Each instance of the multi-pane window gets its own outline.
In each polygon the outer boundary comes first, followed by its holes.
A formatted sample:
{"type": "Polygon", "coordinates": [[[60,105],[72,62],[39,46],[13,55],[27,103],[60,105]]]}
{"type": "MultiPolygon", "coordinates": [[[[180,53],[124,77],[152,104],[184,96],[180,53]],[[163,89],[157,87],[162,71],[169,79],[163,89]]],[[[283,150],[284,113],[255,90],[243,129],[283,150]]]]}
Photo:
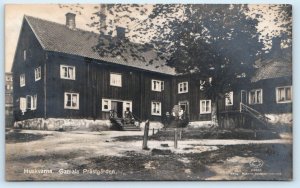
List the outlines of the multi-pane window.
{"type": "Polygon", "coordinates": [[[161,113],[161,102],[152,102],[151,107],[151,115],[159,115],[160,117],[161,113]]]}
{"type": "Polygon", "coordinates": [[[76,76],[75,73],[76,75],[76,71],[74,66],[61,65],[60,68],[60,77],[64,79],[66,79],[75,80],[76,76]]]}
{"type": "Polygon", "coordinates": [[[25,74],[21,74],[20,77],[20,87],[26,86],[25,85],[25,74]]]}
{"type": "Polygon", "coordinates": [[[110,73],[110,85],[113,86],[122,87],[122,75],[118,73],[110,73]]]}
{"type": "Polygon", "coordinates": [[[204,91],[206,82],[205,80],[200,80],[200,90],[203,91],[204,91]]]}
{"type": "Polygon", "coordinates": [[[111,100],[107,99],[102,99],[102,111],[107,111],[111,110],[111,100]]]}
{"type": "Polygon", "coordinates": [[[163,90],[164,90],[164,81],[156,80],[152,80],[152,91],[159,91],[159,92],[163,90]]]}
{"type": "Polygon", "coordinates": [[[79,93],[71,93],[65,92],[64,97],[64,108],[67,109],[79,109],[79,93]]]}
{"type": "Polygon", "coordinates": [[[37,107],[37,95],[33,95],[31,98],[32,102],[31,110],[35,110],[37,107]]]}
{"type": "Polygon", "coordinates": [[[35,110],[37,107],[37,95],[32,95],[34,96],[28,95],[25,97],[21,97],[20,100],[20,109],[22,113],[26,112],[28,110],[35,110]]]}
{"type": "Polygon", "coordinates": [[[32,95],[34,96],[28,95],[26,97],[26,109],[31,110],[35,110],[37,107],[37,95],[32,95]]]}
{"type": "Polygon", "coordinates": [[[26,109],[30,109],[29,110],[31,109],[32,101],[32,97],[29,95],[27,95],[26,98],[26,102],[27,106],[26,104],[26,109]]]}
{"type": "Polygon", "coordinates": [[[263,102],[262,93],[262,89],[254,89],[253,91],[252,89],[249,93],[249,104],[262,104],[263,102]]]}
{"type": "Polygon", "coordinates": [[[178,83],[178,93],[187,93],[188,91],[188,82],[180,82],[182,83],[178,83]]]}
{"type": "Polygon", "coordinates": [[[233,104],[233,92],[232,91],[225,94],[225,105],[228,106],[232,106],[233,104]]]}
{"type": "Polygon", "coordinates": [[[25,97],[21,97],[19,103],[20,101],[20,109],[23,114],[24,114],[24,113],[26,110],[26,104],[27,106],[26,102],[26,98],[25,97]]]}
{"type": "Polygon", "coordinates": [[[35,81],[37,81],[41,79],[41,67],[36,67],[38,68],[35,68],[34,72],[35,70],[34,74],[35,72],[35,81]]]}
{"type": "Polygon", "coordinates": [[[211,113],[211,100],[200,100],[200,114],[206,114],[211,113]]]}
{"type": "Polygon", "coordinates": [[[292,101],[292,90],[291,86],[285,86],[283,87],[277,87],[276,90],[276,99],[277,103],[287,103],[292,101]]]}

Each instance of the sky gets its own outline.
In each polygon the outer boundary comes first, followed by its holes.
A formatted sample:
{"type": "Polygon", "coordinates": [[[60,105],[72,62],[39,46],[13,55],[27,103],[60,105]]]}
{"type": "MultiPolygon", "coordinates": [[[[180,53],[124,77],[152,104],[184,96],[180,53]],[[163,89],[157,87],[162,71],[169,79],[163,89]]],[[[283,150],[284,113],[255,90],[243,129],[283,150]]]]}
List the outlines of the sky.
{"type": "MultiPolygon", "coordinates": [[[[5,6],[5,71],[10,73],[20,31],[24,15],[27,15],[63,24],[65,24],[65,14],[68,12],[75,12],[79,9],[81,13],[80,16],[77,12],[76,19],[76,27],[86,30],[94,30],[85,24],[91,23],[91,19],[89,18],[93,15],[91,13],[95,12],[95,8],[96,4],[81,5],[78,7],[73,6],[73,9],[71,10],[67,7],[60,8],[59,4],[40,4],[42,5],[35,4],[19,5],[10,4],[5,6]],[[81,9],[82,6],[85,9],[81,9]]],[[[276,25],[274,23],[274,16],[276,16],[275,11],[268,9],[268,5],[251,5],[250,10],[254,12],[258,10],[265,12],[264,21],[259,24],[259,29],[266,29],[262,32],[262,36],[276,29],[276,25]]],[[[144,16],[138,15],[135,16],[142,20],[146,17],[144,16]]],[[[144,5],[149,10],[151,10],[151,5],[144,5]]],[[[129,23],[129,26],[135,26],[137,23],[129,23]]]]}

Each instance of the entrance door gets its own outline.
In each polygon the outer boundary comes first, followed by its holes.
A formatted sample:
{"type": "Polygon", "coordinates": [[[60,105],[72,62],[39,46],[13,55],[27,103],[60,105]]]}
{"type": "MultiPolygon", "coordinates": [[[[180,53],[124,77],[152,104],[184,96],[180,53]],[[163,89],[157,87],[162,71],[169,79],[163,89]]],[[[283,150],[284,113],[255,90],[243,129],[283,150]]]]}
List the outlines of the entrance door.
{"type": "Polygon", "coordinates": [[[247,104],[247,92],[245,90],[241,90],[241,103],[246,104],[247,104]]]}
{"type": "Polygon", "coordinates": [[[180,100],[179,105],[183,111],[187,113],[188,115],[189,113],[189,106],[188,101],[181,101],[180,100]]]}
{"type": "Polygon", "coordinates": [[[122,118],[123,116],[123,102],[115,101],[111,101],[111,110],[113,110],[116,114],[118,118],[122,118]]]}

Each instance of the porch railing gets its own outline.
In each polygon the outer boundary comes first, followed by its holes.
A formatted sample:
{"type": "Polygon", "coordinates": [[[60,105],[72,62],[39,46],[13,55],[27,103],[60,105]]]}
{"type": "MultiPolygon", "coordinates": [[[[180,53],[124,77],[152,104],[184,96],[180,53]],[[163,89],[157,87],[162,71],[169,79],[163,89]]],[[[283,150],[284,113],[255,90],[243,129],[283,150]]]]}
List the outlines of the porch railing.
{"type": "Polygon", "coordinates": [[[269,118],[263,114],[252,108],[246,105],[241,102],[240,105],[240,113],[245,112],[247,113],[258,120],[265,125],[269,124],[268,123],[268,119],[269,120],[271,119],[269,118]]]}

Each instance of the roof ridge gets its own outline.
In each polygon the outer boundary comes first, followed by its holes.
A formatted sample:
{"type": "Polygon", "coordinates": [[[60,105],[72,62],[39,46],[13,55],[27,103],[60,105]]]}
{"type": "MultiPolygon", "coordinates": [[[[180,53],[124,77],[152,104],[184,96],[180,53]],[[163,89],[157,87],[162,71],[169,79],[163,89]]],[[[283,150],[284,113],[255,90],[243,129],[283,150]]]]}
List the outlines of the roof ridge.
{"type": "MultiPolygon", "coordinates": [[[[24,17],[36,19],[42,21],[48,22],[62,26],[66,26],[65,27],[67,26],[64,24],[49,20],[44,19],[37,17],[24,14],[24,17]]],[[[70,31],[80,31],[89,33],[93,34],[98,35],[100,36],[101,35],[92,31],[85,30],[81,28],[77,28],[77,26],[75,30],[70,29],[70,31]]]]}
{"type": "Polygon", "coordinates": [[[44,50],[63,53],[72,55],[76,55],[86,57],[111,63],[125,66],[134,67],[145,70],[165,74],[169,74],[173,75],[177,73],[174,68],[167,65],[166,61],[158,57],[156,57],[158,53],[154,47],[146,48],[145,43],[138,43],[128,40],[128,44],[125,45],[126,50],[122,52],[124,58],[119,59],[111,54],[105,55],[101,55],[94,50],[94,47],[98,45],[99,41],[98,42],[97,38],[102,37],[108,41],[117,39],[119,37],[114,37],[107,35],[103,35],[93,32],[85,30],[78,28],[75,30],[70,29],[64,24],[59,23],[28,15],[24,15],[24,20],[29,26],[35,36],[44,50]],[[140,61],[136,56],[137,56],[138,49],[141,49],[141,56],[144,60],[140,61]],[[154,60],[154,62],[150,62],[150,60],[154,60]]]}
{"type": "MultiPolygon", "coordinates": [[[[36,19],[42,21],[51,23],[66,27],[67,28],[65,24],[60,23],[53,21],[48,20],[37,17],[32,16],[24,14],[24,17],[36,19]]],[[[96,35],[98,36],[96,37],[100,37],[100,34],[92,31],[85,30],[81,28],[76,28],[75,30],[69,29],[71,31],[75,31],[75,32],[77,31],[89,33],[96,35]]],[[[140,43],[134,42],[130,40],[129,39],[130,43],[131,43],[135,45],[145,45],[145,43],[140,43]]],[[[112,39],[116,39],[118,37],[113,36],[115,37],[108,35],[106,35],[106,37],[108,36],[112,38],[112,39]]],[[[156,51],[157,51],[154,47],[153,49],[156,51]]]]}

